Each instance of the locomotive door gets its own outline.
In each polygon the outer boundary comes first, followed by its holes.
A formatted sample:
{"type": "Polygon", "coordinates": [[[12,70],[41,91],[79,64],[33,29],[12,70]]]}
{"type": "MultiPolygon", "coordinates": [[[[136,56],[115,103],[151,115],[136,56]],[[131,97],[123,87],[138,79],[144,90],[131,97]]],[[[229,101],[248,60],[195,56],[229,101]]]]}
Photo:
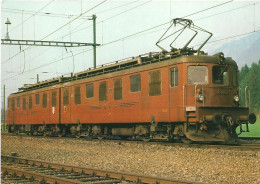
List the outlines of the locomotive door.
{"type": "Polygon", "coordinates": [[[57,88],[51,91],[50,92],[51,101],[49,111],[50,109],[49,115],[50,113],[50,124],[55,124],[59,123],[59,119],[60,115],[59,106],[60,101],[59,100],[59,88],[57,88]]]}
{"type": "Polygon", "coordinates": [[[169,69],[169,97],[170,121],[182,121],[182,113],[183,108],[182,105],[182,97],[181,99],[182,93],[182,87],[181,82],[182,84],[182,78],[180,74],[182,74],[182,68],[177,66],[175,66],[169,69]]]}

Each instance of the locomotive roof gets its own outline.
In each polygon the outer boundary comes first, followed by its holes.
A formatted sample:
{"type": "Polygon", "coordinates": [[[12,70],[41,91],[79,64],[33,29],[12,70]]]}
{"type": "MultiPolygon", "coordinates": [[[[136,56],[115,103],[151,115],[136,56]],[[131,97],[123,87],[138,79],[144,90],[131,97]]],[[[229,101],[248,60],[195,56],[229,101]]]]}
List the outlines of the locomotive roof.
{"type": "Polygon", "coordinates": [[[233,65],[237,66],[236,62],[230,58],[224,58],[224,53],[218,53],[212,56],[209,56],[205,54],[201,55],[196,55],[188,53],[184,53],[182,56],[180,50],[176,55],[176,50],[175,52],[163,53],[150,53],[126,59],[121,61],[117,61],[111,64],[98,66],[96,69],[90,68],[89,69],[75,74],[70,77],[63,77],[63,76],[44,81],[29,85],[25,85],[24,87],[20,88],[18,92],[12,94],[22,93],[51,86],[68,82],[96,76],[115,72],[133,68],[137,67],[141,67],[140,69],[145,69],[142,67],[148,68],[155,68],[174,64],[189,63],[208,63],[224,65],[233,65]],[[156,65],[152,65],[156,63],[156,65]]]}

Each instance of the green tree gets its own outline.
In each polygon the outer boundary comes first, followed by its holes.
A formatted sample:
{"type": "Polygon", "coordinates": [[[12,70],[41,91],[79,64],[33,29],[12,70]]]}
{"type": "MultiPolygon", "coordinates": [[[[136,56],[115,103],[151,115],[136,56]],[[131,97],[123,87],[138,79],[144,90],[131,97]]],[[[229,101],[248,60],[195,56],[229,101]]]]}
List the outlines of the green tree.
{"type": "Polygon", "coordinates": [[[240,105],[245,107],[246,103],[245,104],[246,98],[249,103],[249,97],[250,99],[250,110],[259,116],[260,116],[260,61],[259,59],[258,63],[253,63],[250,68],[246,65],[242,67],[240,73],[239,71],[239,76],[240,96],[241,101],[240,105]],[[248,92],[246,96],[245,94],[245,89],[247,85],[248,87],[248,92]]]}

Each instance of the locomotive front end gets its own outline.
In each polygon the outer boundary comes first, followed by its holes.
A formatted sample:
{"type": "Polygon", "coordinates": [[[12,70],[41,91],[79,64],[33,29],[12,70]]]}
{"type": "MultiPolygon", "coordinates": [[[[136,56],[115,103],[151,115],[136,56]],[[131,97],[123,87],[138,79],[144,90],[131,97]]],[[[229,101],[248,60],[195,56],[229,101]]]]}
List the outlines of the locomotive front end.
{"type": "Polygon", "coordinates": [[[245,131],[249,132],[248,123],[254,124],[256,120],[255,114],[249,112],[249,107],[240,107],[240,102],[238,82],[238,68],[236,62],[230,58],[225,58],[222,52],[211,56],[192,56],[190,60],[187,63],[187,84],[184,86],[183,99],[185,110],[184,114],[187,120],[185,127],[186,127],[186,131],[185,136],[192,141],[216,141],[223,142],[236,141],[238,137],[236,131],[237,127],[240,127],[240,132],[239,134],[245,131]],[[242,130],[242,124],[246,124],[246,130],[242,130]]]}

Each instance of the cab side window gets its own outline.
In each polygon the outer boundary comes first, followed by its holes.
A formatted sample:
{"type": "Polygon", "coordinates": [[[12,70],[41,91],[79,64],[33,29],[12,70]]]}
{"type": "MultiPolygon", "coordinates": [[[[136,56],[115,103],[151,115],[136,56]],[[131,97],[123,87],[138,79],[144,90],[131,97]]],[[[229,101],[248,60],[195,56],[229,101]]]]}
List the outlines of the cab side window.
{"type": "Polygon", "coordinates": [[[238,77],[238,72],[237,68],[233,68],[233,86],[237,86],[238,84],[238,78],[237,75],[238,77]]]}
{"type": "Polygon", "coordinates": [[[170,71],[170,83],[171,87],[178,86],[178,69],[176,66],[175,68],[171,68],[170,71]]]}

